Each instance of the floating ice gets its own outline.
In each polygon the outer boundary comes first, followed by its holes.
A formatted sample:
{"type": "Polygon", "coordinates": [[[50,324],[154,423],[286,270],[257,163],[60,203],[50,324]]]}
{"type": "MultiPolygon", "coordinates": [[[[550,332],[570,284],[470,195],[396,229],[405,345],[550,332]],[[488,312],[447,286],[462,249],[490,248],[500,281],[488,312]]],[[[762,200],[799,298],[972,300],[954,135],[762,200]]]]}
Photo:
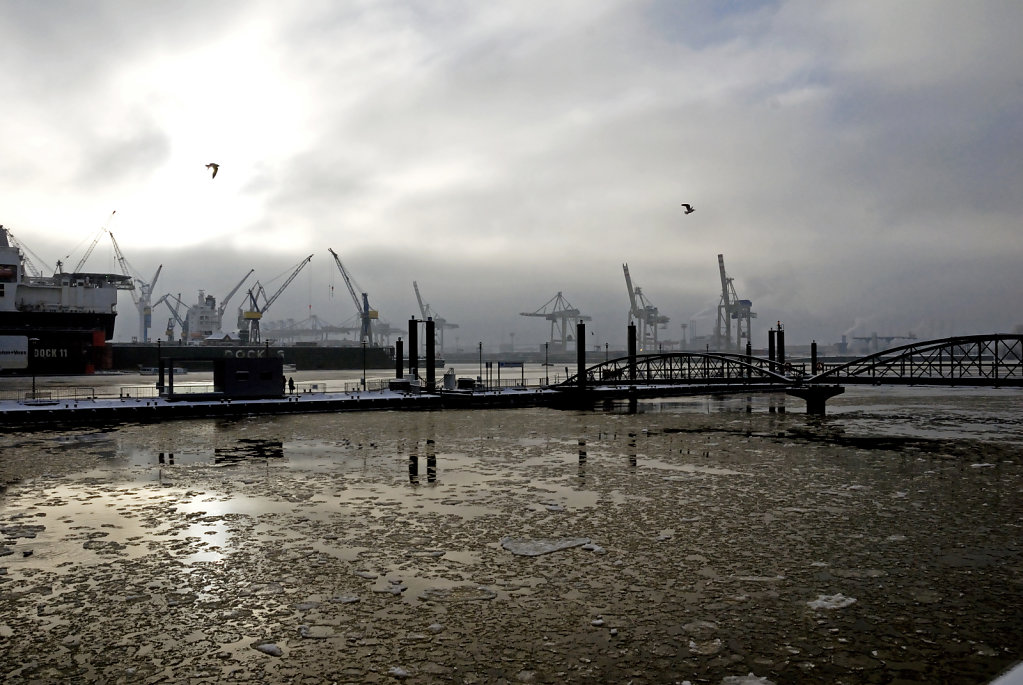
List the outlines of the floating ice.
{"type": "Polygon", "coordinates": [[[773,681],[763,678],[757,677],[754,673],[750,672],[745,676],[727,676],[722,679],[722,685],[774,685],[773,681]]]}
{"type": "Polygon", "coordinates": [[[409,677],[409,672],[402,668],[398,667],[393,667],[389,669],[388,674],[395,678],[400,679],[404,679],[409,677]]]}
{"type": "Polygon", "coordinates": [[[837,609],[849,606],[857,601],[855,598],[847,597],[840,593],[833,595],[818,595],[817,599],[806,603],[809,607],[815,609],[837,609]]]}
{"type": "Polygon", "coordinates": [[[600,554],[604,553],[605,549],[593,543],[587,543],[589,544],[582,545],[582,549],[600,554]]]}
{"type": "Polygon", "coordinates": [[[279,657],[283,655],[283,651],[275,644],[271,643],[260,643],[253,646],[256,650],[271,656],[279,657]]]}
{"type": "Polygon", "coordinates": [[[367,571],[361,570],[355,572],[355,575],[367,580],[373,580],[378,578],[378,574],[367,571]]]}
{"type": "Polygon", "coordinates": [[[991,463],[974,463],[976,464],[971,464],[971,468],[991,468],[996,466],[995,464],[991,463]]]}
{"type": "Polygon", "coordinates": [[[516,555],[527,556],[537,556],[575,547],[586,545],[591,542],[589,538],[537,539],[533,540],[506,538],[501,539],[502,547],[516,555]]]}

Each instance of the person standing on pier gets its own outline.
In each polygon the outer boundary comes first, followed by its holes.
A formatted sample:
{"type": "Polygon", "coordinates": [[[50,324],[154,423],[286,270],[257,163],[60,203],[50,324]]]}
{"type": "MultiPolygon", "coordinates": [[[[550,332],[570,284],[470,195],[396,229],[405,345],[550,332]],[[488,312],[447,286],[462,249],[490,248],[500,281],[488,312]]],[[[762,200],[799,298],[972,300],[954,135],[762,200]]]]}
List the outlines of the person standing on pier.
{"type": "Polygon", "coordinates": [[[290,394],[294,394],[295,390],[295,383],[293,377],[289,377],[288,382],[289,392],[290,394]]]}

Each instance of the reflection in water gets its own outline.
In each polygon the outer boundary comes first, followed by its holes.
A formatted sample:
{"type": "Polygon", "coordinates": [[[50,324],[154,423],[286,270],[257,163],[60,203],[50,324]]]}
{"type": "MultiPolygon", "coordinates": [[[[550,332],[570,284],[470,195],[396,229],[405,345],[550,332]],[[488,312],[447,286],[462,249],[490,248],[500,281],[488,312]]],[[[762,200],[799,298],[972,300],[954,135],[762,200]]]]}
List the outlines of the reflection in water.
{"type": "Polygon", "coordinates": [[[628,445],[628,449],[629,466],[635,468],[637,465],[637,452],[636,433],[631,432],[627,434],[629,438],[628,445]]]}
{"type": "MultiPolygon", "coordinates": [[[[435,484],[437,480],[437,464],[435,447],[435,443],[433,439],[426,439],[426,446],[427,483],[435,484]]],[[[411,485],[420,485],[419,472],[418,440],[409,455],[408,462],[409,481],[411,485]]]]}
{"type": "Polygon", "coordinates": [[[581,437],[578,441],[578,477],[580,481],[585,480],[585,468],[587,459],[586,440],[581,437]]]}
{"type": "Polygon", "coordinates": [[[283,442],[279,440],[253,439],[242,438],[238,440],[236,445],[232,447],[214,449],[214,463],[219,464],[227,463],[228,464],[242,462],[249,459],[284,459],[283,442]]]}
{"type": "Polygon", "coordinates": [[[427,461],[427,481],[431,484],[436,483],[437,477],[437,467],[434,440],[432,439],[426,439],[427,461]]]}

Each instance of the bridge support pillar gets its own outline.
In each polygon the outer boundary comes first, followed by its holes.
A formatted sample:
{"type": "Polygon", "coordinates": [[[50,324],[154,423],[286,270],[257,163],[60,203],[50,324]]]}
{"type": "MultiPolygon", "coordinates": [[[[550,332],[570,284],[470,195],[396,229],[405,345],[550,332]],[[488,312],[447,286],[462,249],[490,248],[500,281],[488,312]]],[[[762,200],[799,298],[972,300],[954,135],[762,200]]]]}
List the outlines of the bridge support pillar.
{"type": "Polygon", "coordinates": [[[577,322],[576,344],[577,352],[577,370],[578,390],[583,393],[586,389],[586,383],[585,344],[586,340],[585,335],[585,323],[581,320],[577,322]]]}
{"type": "Polygon", "coordinates": [[[810,415],[824,416],[826,412],[825,407],[827,400],[844,392],[844,387],[836,385],[828,386],[809,385],[807,386],[796,387],[786,390],[786,394],[804,399],[806,402],[806,413],[810,415]]]}

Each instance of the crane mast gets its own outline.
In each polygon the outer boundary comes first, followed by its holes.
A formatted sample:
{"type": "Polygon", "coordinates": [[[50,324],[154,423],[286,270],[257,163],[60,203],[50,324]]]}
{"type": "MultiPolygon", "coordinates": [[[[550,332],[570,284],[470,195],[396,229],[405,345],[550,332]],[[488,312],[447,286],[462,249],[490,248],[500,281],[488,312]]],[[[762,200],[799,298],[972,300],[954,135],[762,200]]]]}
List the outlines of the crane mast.
{"type": "Polygon", "coordinates": [[[367,293],[363,292],[361,304],[351,278],[343,266],[338,254],[333,249],[327,248],[333,257],[346,285],[360,318],[361,323],[360,334],[360,340],[368,343],[372,343],[372,333],[371,320],[380,318],[378,312],[370,308],[367,293]]]}
{"type": "Polygon", "coordinates": [[[630,323],[634,318],[639,324],[639,345],[641,350],[647,350],[656,349],[658,345],[658,329],[666,327],[671,318],[659,314],[659,310],[645,299],[641,288],[633,285],[627,263],[622,265],[630,300],[630,323]]]}
{"type": "Polygon", "coordinates": [[[432,317],[435,323],[435,330],[437,337],[437,348],[442,354],[444,350],[444,333],[445,329],[454,329],[459,328],[459,324],[450,323],[445,319],[432,312],[429,304],[423,302],[417,282],[413,281],[414,289],[421,314],[424,320],[432,317]]]}
{"type": "Polygon", "coordinates": [[[741,351],[743,339],[750,340],[751,320],[757,317],[756,313],[752,312],[752,301],[738,298],[734,285],[734,279],[727,276],[724,264],[723,254],[718,254],[718,260],[722,294],[718,309],[717,325],[715,337],[716,346],[720,349],[741,351]],[[734,344],[732,336],[732,321],[735,321],[735,333],[734,344]]]}

